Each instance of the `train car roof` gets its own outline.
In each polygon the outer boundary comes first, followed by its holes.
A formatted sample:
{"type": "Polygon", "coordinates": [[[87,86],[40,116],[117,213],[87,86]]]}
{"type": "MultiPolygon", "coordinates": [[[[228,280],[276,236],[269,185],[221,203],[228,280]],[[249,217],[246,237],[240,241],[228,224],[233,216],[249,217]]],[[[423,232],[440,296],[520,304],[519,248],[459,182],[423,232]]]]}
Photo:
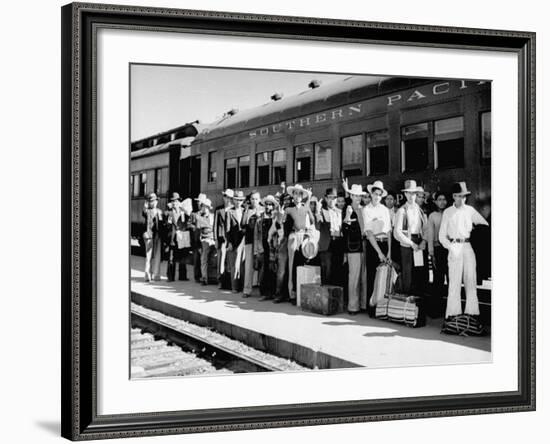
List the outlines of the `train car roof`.
{"type": "Polygon", "coordinates": [[[350,103],[357,102],[369,98],[433,81],[432,79],[420,78],[415,79],[400,77],[350,76],[344,79],[314,88],[310,88],[295,95],[271,101],[250,109],[239,111],[232,115],[228,114],[216,121],[206,126],[197,136],[195,142],[201,142],[218,138],[227,135],[297,117],[350,103]]]}
{"type": "Polygon", "coordinates": [[[137,150],[131,152],[131,159],[133,159],[162,153],[163,152],[169,151],[170,147],[177,145],[179,147],[188,147],[195,139],[195,137],[191,136],[181,138],[171,141],[155,145],[151,147],[144,148],[137,150]]]}

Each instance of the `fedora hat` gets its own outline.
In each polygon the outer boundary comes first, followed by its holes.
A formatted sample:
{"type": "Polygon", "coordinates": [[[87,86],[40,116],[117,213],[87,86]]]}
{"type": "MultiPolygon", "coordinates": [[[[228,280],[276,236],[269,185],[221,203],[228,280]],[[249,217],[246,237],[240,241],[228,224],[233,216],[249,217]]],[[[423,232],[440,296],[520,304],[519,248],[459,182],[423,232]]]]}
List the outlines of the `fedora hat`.
{"type": "Polygon", "coordinates": [[[388,193],[384,188],[383,182],[379,180],[378,180],[371,184],[367,185],[367,189],[369,193],[372,193],[373,188],[374,189],[378,189],[382,191],[382,198],[386,197],[388,193]]]}
{"type": "Polygon", "coordinates": [[[278,204],[278,202],[276,198],[272,195],[266,195],[268,196],[264,197],[263,201],[262,201],[264,205],[269,202],[272,203],[273,203],[274,206],[277,206],[278,204]]]}
{"type": "Polygon", "coordinates": [[[468,190],[465,182],[457,182],[453,184],[452,189],[452,194],[468,195],[472,193],[468,190]]]}
{"type": "Polygon", "coordinates": [[[172,202],[176,200],[180,201],[180,197],[179,193],[175,192],[173,192],[170,199],[170,202],[172,202]]]}
{"type": "Polygon", "coordinates": [[[368,194],[364,191],[363,190],[362,185],[353,184],[348,190],[348,193],[352,195],[366,196],[364,195],[368,194]]]}
{"type": "Polygon", "coordinates": [[[200,202],[198,203],[200,203],[206,199],[207,198],[206,194],[202,193],[200,193],[197,198],[193,199],[200,202]]]}
{"type": "Polygon", "coordinates": [[[245,199],[245,198],[244,194],[242,190],[238,190],[234,192],[234,194],[232,198],[235,200],[239,200],[244,201],[245,199]]]}
{"type": "Polygon", "coordinates": [[[158,199],[157,195],[155,195],[157,194],[153,192],[148,195],[148,201],[152,202],[153,201],[157,201],[158,199]]]}
{"type": "Polygon", "coordinates": [[[222,191],[222,195],[227,197],[232,198],[234,197],[234,191],[231,189],[227,189],[224,191],[222,191]]]}
{"type": "Polygon", "coordinates": [[[318,252],[318,243],[313,240],[309,238],[307,239],[306,239],[302,242],[301,247],[302,255],[308,260],[310,260],[317,256],[318,252]]]}
{"type": "Polygon", "coordinates": [[[415,192],[419,191],[418,188],[417,184],[415,180],[406,180],[404,184],[404,188],[400,191],[405,192],[415,192]]]}
{"type": "Polygon", "coordinates": [[[299,192],[306,196],[306,199],[310,197],[312,193],[308,190],[304,188],[301,184],[294,184],[296,185],[287,187],[286,192],[291,195],[295,192],[299,192]]]}

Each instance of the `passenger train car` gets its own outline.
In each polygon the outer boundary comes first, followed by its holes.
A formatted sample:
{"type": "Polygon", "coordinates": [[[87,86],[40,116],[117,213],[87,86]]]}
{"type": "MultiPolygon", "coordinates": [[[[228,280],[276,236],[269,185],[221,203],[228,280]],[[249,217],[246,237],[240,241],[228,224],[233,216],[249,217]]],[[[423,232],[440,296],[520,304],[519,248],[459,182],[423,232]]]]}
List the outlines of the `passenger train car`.
{"type": "Polygon", "coordinates": [[[205,192],[215,205],[221,204],[223,188],[242,189],[246,194],[256,188],[263,196],[279,191],[281,182],[302,184],[313,189],[313,194],[321,197],[329,186],[340,187],[343,176],[351,183],[368,184],[380,178],[388,189],[398,193],[398,202],[403,200],[400,190],[405,179],[415,179],[427,192],[448,191],[452,183],[458,180],[465,180],[472,192],[469,203],[478,207],[490,198],[491,180],[491,83],[485,81],[359,76],[349,76],[343,80],[324,85],[314,80],[302,93],[287,98],[275,93],[269,102],[248,110],[229,110],[221,119],[204,126],[194,123],[133,143],[131,152],[132,190],[132,220],[134,229],[141,222],[141,209],[146,193],[155,190],[160,194],[162,208],[168,191],[177,191],[184,197],[195,197],[201,192],[205,192]]]}

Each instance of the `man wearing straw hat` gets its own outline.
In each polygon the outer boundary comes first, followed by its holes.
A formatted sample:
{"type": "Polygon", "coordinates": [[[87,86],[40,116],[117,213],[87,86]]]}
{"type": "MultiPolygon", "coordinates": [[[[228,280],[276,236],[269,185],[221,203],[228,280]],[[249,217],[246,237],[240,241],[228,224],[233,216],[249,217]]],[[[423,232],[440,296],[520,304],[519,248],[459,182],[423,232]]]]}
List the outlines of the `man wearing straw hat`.
{"type": "Polygon", "coordinates": [[[259,240],[254,238],[255,227],[263,211],[263,208],[260,204],[260,193],[254,190],[249,197],[249,207],[243,212],[242,225],[244,233],[244,263],[245,272],[244,276],[243,297],[250,297],[252,293],[254,270],[254,253],[255,245],[259,240]]]}
{"type": "Polygon", "coordinates": [[[242,205],[245,199],[244,193],[240,190],[236,190],[232,199],[233,203],[233,207],[227,210],[226,225],[227,257],[231,278],[232,292],[237,293],[241,290],[244,273],[243,255],[244,251],[244,232],[241,225],[243,214],[243,210],[242,205]]]}
{"type": "Polygon", "coordinates": [[[182,206],[179,193],[175,192],[171,196],[166,215],[166,220],[169,230],[169,257],[167,269],[167,275],[168,281],[174,281],[176,273],[176,264],[178,264],[178,279],[183,281],[188,280],[186,266],[184,262],[184,249],[190,247],[190,242],[189,233],[186,231],[188,218],[184,212],[182,206]]]}
{"type": "Polygon", "coordinates": [[[143,235],[146,256],[145,265],[145,281],[160,280],[161,252],[162,241],[160,237],[160,230],[163,219],[162,211],[158,207],[158,199],[156,193],[150,193],[144,205],[142,214],[146,222],[146,229],[143,235]]]}
{"type": "Polygon", "coordinates": [[[318,245],[321,268],[321,283],[324,285],[328,284],[333,285],[341,285],[340,279],[342,271],[341,267],[343,260],[343,252],[341,226],[342,226],[342,211],[336,207],[337,192],[336,188],[331,187],[326,190],[322,206],[319,211],[318,222],[320,234],[319,245],[318,245]]]}
{"type": "Polygon", "coordinates": [[[363,241],[363,234],[365,231],[365,225],[363,217],[363,208],[361,205],[361,199],[366,194],[363,190],[361,185],[354,185],[346,189],[351,199],[351,204],[346,205],[343,211],[342,228],[344,243],[344,251],[347,258],[348,266],[348,313],[354,315],[358,313],[361,308],[367,309],[366,279],[363,241]]]}
{"type": "Polygon", "coordinates": [[[227,246],[226,237],[226,219],[228,210],[233,206],[232,201],[234,194],[233,190],[227,189],[222,192],[223,198],[223,206],[218,207],[215,212],[214,221],[214,239],[216,243],[217,253],[217,264],[219,287],[221,290],[225,285],[229,284],[229,289],[231,288],[230,283],[229,269],[227,261],[226,250],[227,246]]]}
{"type": "Polygon", "coordinates": [[[424,193],[423,189],[417,186],[416,181],[412,180],[406,180],[404,189],[401,190],[405,195],[407,201],[398,211],[396,215],[394,231],[395,239],[400,242],[401,260],[402,282],[402,291],[407,294],[424,295],[426,290],[428,279],[427,254],[428,225],[426,215],[416,203],[416,197],[419,192],[424,193]]]}
{"type": "Polygon", "coordinates": [[[303,241],[309,234],[315,225],[315,219],[308,205],[304,205],[304,200],[308,200],[311,196],[311,191],[304,188],[299,184],[287,187],[287,193],[291,195],[295,205],[285,209],[285,235],[288,239],[288,262],[289,266],[288,281],[288,288],[290,300],[292,304],[296,304],[296,290],[295,286],[296,280],[296,268],[297,264],[295,255],[299,250],[303,241]]]}
{"type": "Polygon", "coordinates": [[[276,287],[276,275],[277,261],[276,250],[271,248],[270,241],[270,231],[275,221],[278,204],[276,198],[272,195],[268,195],[262,200],[264,210],[259,217],[255,227],[254,238],[254,249],[253,253],[258,263],[259,283],[261,296],[260,300],[266,300],[273,299],[276,287]]]}
{"type": "MultiPolygon", "coordinates": [[[[365,222],[365,233],[367,237],[365,260],[366,264],[367,284],[367,297],[370,298],[373,291],[376,272],[378,265],[391,260],[391,235],[392,231],[390,210],[380,202],[388,194],[382,181],[378,180],[366,187],[371,197],[371,201],[363,210],[363,215],[365,222]]],[[[374,317],[376,308],[368,304],[367,311],[370,317],[374,317]]]]}
{"type": "Polygon", "coordinates": [[[201,254],[200,258],[201,264],[201,281],[202,285],[208,285],[208,268],[212,255],[215,254],[215,245],[213,232],[214,216],[211,211],[212,209],[212,204],[210,199],[206,198],[200,202],[200,206],[199,213],[196,217],[196,227],[199,232],[201,247],[201,254]]]}
{"type": "Polygon", "coordinates": [[[461,295],[461,285],[464,281],[466,297],[465,314],[474,315],[479,315],[479,305],[477,296],[476,277],[476,258],[470,242],[470,234],[474,224],[488,225],[487,221],[471,206],[466,204],[466,198],[470,193],[465,182],[456,182],[452,188],[452,193],[454,204],[443,212],[439,234],[439,240],[442,246],[448,250],[448,261],[449,275],[448,296],[445,317],[447,318],[462,314],[461,295]]]}
{"type": "Polygon", "coordinates": [[[200,206],[203,201],[207,198],[206,194],[200,193],[197,198],[192,199],[197,203],[198,210],[192,213],[191,215],[189,224],[191,236],[191,245],[193,253],[193,258],[194,276],[195,282],[199,283],[202,282],[201,261],[201,251],[200,230],[197,229],[196,224],[197,217],[200,213],[200,206]]]}

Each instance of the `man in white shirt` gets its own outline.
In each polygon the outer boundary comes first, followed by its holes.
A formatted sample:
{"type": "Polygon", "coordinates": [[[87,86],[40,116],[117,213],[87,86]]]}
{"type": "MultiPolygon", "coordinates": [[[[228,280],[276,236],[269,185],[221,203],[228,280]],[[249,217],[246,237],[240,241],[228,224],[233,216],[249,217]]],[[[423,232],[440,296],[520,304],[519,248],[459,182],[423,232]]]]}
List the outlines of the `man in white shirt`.
{"type": "Polygon", "coordinates": [[[394,231],[394,237],[400,244],[402,280],[402,291],[407,294],[424,295],[426,290],[428,279],[427,254],[426,250],[428,234],[427,219],[424,213],[416,203],[416,199],[417,193],[424,192],[421,188],[417,186],[416,181],[408,179],[405,183],[405,188],[401,190],[405,195],[407,201],[404,205],[400,207],[396,215],[394,231]]]}
{"type": "MultiPolygon", "coordinates": [[[[370,299],[374,288],[376,270],[379,264],[391,260],[391,234],[392,230],[390,210],[381,203],[382,198],[386,197],[387,193],[382,182],[378,180],[366,187],[371,197],[371,201],[363,210],[363,216],[365,223],[365,234],[367,238],[366,249],[366,256],[365,260],[366,264],[367,282],[367,299],[370,299]]],[[[367,312],[371,318],[375,316],[375,307],[367,306],[367,312]]]]}
{"type": "Polygon", "coordinates": [[[453,184],[452,192],[454,204],[443,212],[439,234],[439,240],[442,246],[448,250],[449,279],[447,304],[445,318],[462,314],[461,295],[461,283],[464,282],[466,298],[465,314],[474,315],[479,315],[479,308],[476,284],[476,261],[475,254],[470,243],[470,234],[474,224],[488,225],[487,221],[472,207],[466,204],[466,196],[470,194],[464,181],[453,184]]]}

